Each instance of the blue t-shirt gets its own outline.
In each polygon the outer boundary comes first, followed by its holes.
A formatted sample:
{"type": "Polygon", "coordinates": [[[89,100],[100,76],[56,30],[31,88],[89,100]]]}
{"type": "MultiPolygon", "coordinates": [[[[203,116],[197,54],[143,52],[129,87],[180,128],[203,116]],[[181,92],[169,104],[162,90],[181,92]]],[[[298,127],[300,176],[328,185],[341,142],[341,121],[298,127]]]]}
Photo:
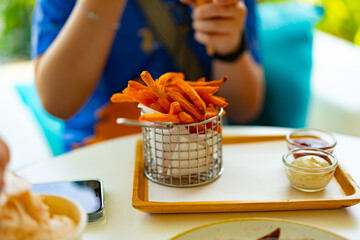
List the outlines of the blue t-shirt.
{"type": "MultiPolygon", "coordinates": [[[[65,150],[71,150],[71,143],[80,143],[85,138],[94,134],[94,126],[98,120],[97,118],[96,111],[109,102],[111,95],[117,92],[121,92],[127,85],[128,80],[134,79],[138,78],[142,70],[148,70],[155,79],[165,72],[175,71],[179,71],[179,69],[159,40],[154,39],[148,47],[143,46],[148,31],[150,31],[150,27],[148,26],[141,10],[134,1],[128,1],[123,14],[120,24],[121,26],[117,32],[113,44],[104,72],[97,87],[79,111],[73,116],[65,121],[65,128],[63,138],[65,150]]],[[[31,59],[35,58],[45,52],[54,40],[64,25],[76,3],[76,0],[37,0],[34,11],[32,25],[32,40],[31,59]]],[[[258,45],[256,32],[255,19],[255,5],[254,0],[244,0],[248,10],[248,15],[246,23],[246,34],[248,45],[256,61],[259,61],[258,45]]],[[[190,19],[191,9],[178,1],[180,0],[163,0],[168,6],[177,24],[183,24],[184,21],[190,19]]],[[[189,44],[198,57],[208,77],[210,73],[211,59],[207,54],[204,46],[195,41],[192,30],[190,31],[189,38],[189,44]]]]}

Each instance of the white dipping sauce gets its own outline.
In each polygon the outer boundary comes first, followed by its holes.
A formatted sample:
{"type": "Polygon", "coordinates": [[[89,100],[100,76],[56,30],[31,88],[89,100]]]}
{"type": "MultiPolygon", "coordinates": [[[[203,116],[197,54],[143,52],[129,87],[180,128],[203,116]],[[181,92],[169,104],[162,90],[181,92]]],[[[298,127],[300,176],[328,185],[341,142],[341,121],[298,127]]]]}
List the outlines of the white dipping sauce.
{"type": "Polygon", "coordinates": [[[291,164],[305,169],[289,169],[287,169],[287,176],[290,181],[296,188],[307,191],[321,190],[327,185],[333,176],[334,170],[330,171],[321,172],[320,170],[323,168],[329,167],[330,165],[326,160],[318,156],[312,155],[306,155],[295,159],[291,164]],[[314,169],[319,169],[320,172],[314,172],[310,170],[314,169]],[[309,171],[305,170],[308,169],[309,171]]]}
{"type": "Polygon", "coordinates": [[[308,156],[303,156],[295,159],[292,163],[294,165],[305,168],[322,168],[329,167],[330,165],[326,160],[318,156],[312,155],[306,155],[308,156]]]}

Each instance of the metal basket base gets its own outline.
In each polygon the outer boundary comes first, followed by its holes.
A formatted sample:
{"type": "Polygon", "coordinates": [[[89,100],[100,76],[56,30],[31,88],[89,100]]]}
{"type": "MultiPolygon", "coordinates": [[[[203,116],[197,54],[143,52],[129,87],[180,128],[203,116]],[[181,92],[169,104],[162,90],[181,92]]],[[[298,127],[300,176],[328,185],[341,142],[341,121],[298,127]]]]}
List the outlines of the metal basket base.
{"type": "Polygon", "coordinates": [[[179,178],[168,176],[163,176],[163,178],[158,177],[160,176],[153,177],[151,173],[149,174],[145,169],[144,172],[145,176],[150,180],[155,183],[162,185],[171,187],[186,188],[204,185],[212,182],[216,180],[222,175],[223,171],[223,167],[222,167],[219,172],[214,174],[213,172],[206,173],[201,173],[200,176],[198,174],[194,174],[186,176],[183,176],[179,178]]]}

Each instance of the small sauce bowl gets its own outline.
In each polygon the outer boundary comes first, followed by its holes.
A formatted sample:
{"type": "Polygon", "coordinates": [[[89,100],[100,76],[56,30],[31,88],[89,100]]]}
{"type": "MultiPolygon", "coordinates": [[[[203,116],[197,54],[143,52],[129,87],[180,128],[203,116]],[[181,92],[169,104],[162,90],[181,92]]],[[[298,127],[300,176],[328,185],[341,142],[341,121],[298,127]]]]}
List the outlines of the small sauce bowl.
{"type": "Polygon", "coordinates": [[[327,186],[331,180],[338,165],[338,160],[330,152],[321,150],[316,150],[308,148],[302,149],[293,149],[289,151],[283,155],[282,159],[285,169],[286,174],[289,181],[293,187],[301,191],[308,192],[315,192],[323,190],[327,186]],[[302,165],[298,163],[304,160],[304,164],[302,165]],[[293,164],[296,159],[297,164],[293,164]],[[323,167],[322,165],[318,163],[322,163],[323,167]],[[307,163],[311,163],[310,165],[307,163]],[[324,163],[326,164],[324,167],[324,163]]]}
{"type": "Polygon", "coordinates": [[[286,140],[289,150],[297,148],[305,148],[323,150],[328,152],[333,153],[335,147],[337,143],[337,141],[333,134],[327,131],[323,130],[307,128],[303,128],[299,129],[295,129],[286,136],[286,140]]]}

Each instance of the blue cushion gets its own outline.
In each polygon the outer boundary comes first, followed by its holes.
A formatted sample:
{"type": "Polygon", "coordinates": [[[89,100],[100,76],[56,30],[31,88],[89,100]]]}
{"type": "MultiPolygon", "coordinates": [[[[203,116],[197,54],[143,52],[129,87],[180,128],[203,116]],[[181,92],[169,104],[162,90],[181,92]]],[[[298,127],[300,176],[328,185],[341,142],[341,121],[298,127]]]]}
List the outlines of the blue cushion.
{"type": "Polygon", "coordinates": [[[40,125],[43,131],[47,141],[48,142],[54,156],[58,155],[64,152],[62,137],[62,133],[64,128],[64,124],[62,120],[56,118],[50,115],[44,110],[42,106],[39,98],[37,92],[35,84],[30,84],[26,85],[19,85],[15,87],[24,102],[31,109],[40,125]]]}
{"type": "Polygon", "coordinates": [[[259,22],[258,26],[259,42],[266,83],[266,93],[264,109],[261,115],[253,124],[262,125],[300,128],[305,126],[307,112],[310,94],[310,76],[312,64],[312,45],[314,24],[319,20],[323,14],[322,9],[318,8],[302,3],[294,1],[286,2],[271,2],[258,4],[257,9],[259,22]]]}

